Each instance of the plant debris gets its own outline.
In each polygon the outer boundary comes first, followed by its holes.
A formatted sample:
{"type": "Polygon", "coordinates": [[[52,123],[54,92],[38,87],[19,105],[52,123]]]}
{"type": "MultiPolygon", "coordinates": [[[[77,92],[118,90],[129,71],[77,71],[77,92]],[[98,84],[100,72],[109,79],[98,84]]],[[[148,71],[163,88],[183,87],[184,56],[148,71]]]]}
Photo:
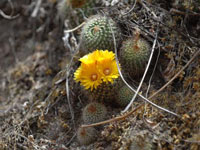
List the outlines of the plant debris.
{"type": "MultiPolygon", "coordinates": [[[[81,38],[80,36],[82,27],[89,17],[85,9],[79,8],[74,9],[70,7],[62,10],[68,15],[62,15],[60,10],[61,0],[12,1],[8,0],[2,0],[0,3],[0,30],[2,34],[0,36],[0,103],[0,149],[4,150],[17,149],[42,150],[50,149],[89,150],[94,149],[131,150],[135,142],[140,147],[145,146],[144,143],[152,149],[169,150],[177,149],[182,150],[188,149],[195,150],[200,149],[200,44],[200,2],[197,0],[190,1],[186,0],[181,1],[177,0],[163,1],[159,0],[109,0],[97,1],[93,4],[90,13],[99,14],[110,17],[117,23],[121,30],[122,34],[117,46],[118,51],[124,40],[131,38],[135,31],[139,31],[141,37],[148,41],[152,45],[157,37],[155,51],[147,74],[139,91],[146,99],[157,93],[150,100],[154,103],[179,115],[181,117],[176,117],[153,106],[147,103],[142,104],[142,97],[137,97],[128,113],[137,108],[139,109],[128,115],[120,113],[123,109],[116,105],[112,104],[107,106],[107,118],[112,120],[94,127],[99,131],[98,137],[92,144],[85,146],[80,145],[76,137],[78,128],[83,124],[82,115],[82,110],[89,103],[88,93],[83,93],[83,87],[73,80],[73,74],[80,64],[79,60],[85,53],[84,49],[81,45],[81,38]],[[112,119],[118,117],[121,119],[112,119]]],[[[123,72],[123,77],[134,89],[138,88],[141,78],[134,78],[123,72]]]]}

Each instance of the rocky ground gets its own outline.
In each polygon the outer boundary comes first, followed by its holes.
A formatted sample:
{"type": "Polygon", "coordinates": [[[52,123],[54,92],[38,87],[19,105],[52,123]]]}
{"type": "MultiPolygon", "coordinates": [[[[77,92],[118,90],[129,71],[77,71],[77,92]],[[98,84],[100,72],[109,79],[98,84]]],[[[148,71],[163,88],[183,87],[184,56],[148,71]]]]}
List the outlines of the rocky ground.
{"type": "MultiPolygon", "coordinates": [[[[98,5],[90,6],[93,10],[86,12],[80,8],[77,9],[73,8],[68,12],[64,9],[61,1],[55,0],[16,1],[2,0],[0,4],[0,111],[0,149],[4,150],[19,149],[59,150],[63,149],[80,150],[112,150],[155,150],[200,150],[200,55],[200,0],[172,0],[168,1],[156,0],[108,0],[96,1],[98,5]],[[82,48],[78,46],[81,42],[80,35],[81,27],[64,34],[64,30],[74,29],[81,24],[86,21],[91,14],[101,14],[111,17],[120,27],[122,34],[121,42],[136,30],[140,29],[140,36],[144,37],[152,46],[156,38],[155,52],[149,70],[141,89],[140,93],[156,104],[179,115],[176,116],[161,110],[147,103],[143,103],[143,99],[138,97],[131,109],[133,110],[140,105],[138,109],[128,116],[120,117],[122,119],[112,120],[105,124],[95,126],[99,133],[95,141],[89,145],[83,146],[78,142],[76,136],[77,130],[82,123],[82,116],[81,112],[88,101],[81,92],[80,86],[69,77],[66,79],[66,73],[72,74],[79,64],[78,59],[83,55],[82,48]],[[69,90],[66,90],[67,84],[69,80],[69,90]],[[79,54],[74,52],[79,49],[79,54]],[[72,56],[74,58],[71,63],[72,56]]],[[[108,114],[107,119],[115,118],[117,116],[125,115],[120,113],[124,108],[117,107],[113,104],[108,107],[108,114]]],[[[141,77],[134,79],[125,76],[129,84],[136,88],[138,87],[141,77]]],[[[119,44],[118,49],[122,46],[119,44]]]]}

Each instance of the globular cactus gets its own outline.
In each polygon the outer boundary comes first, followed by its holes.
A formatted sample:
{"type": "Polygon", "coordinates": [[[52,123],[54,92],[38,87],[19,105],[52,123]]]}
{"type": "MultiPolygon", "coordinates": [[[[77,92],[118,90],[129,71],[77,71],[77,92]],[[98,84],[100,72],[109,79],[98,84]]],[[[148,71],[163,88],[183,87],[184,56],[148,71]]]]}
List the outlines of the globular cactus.
{"type": "Polygon", "coordinates": [[[116,79],[115,79],[113,83],[103,83],[97,87],[97,89],[92,90],[94,91],[89,91],[89,96],[90,94],[91,99],[99,102],[112,103],[112,105],[115,100],[116,99],[119,88],[121,87],[123,83],[121,79],[122,78],[118,78],[116,79]]]}
{"type": "Polygon", "coordinates": [[[148,60],[150,52],[150,47],[148,42],[142,38],[139,37],[139,35],[136,35],[135,37],[127,39],[127,40],[122,43],[121,53],[120,54],[120,58],[122,66],[122,70],[123,69],[132,76],[139,76],[140,74],[144,72],[146,64],[148,60]]]}
{"type": "Polygon", "coordinates": [[[96,140],[97,134],[97,130],[95,128],[91,127],[84,128],[80,127],[79,126],[77,133],[77,138],[78,140],[81,145],[86,145],[90,144],[96,140]]]}
{"type": "Polygon", "coordinates": [[[121,87],[118,92],[117,95],[116,101],[118,105],[123,107],[127,105],[131,100],[134,94],[132,90],[127,86],[126,85],[122,87],[121,87]]]}
{"type": "Polygon", "coordinates": [[[97,49],[108,49],[114,51],[114,44],[112,31],[114,33],[116,41],[116,43],[118,43],[120,36],[120,31],[115,22],[110,18],[105,16],[96,15],[91,17],[90,17],[84,26],[82,30],[81,36],[83,48],[87,50],[87,52],[91,52],[97,49]]]}
{"type": "Polygon", "coordinates": [[[95,102],[91,102],[93,103],[90,103],[84,108],[82,116],[83,116],[83,119],[84,123],[85,123],[89,124],[99,122],[104,120],[106,116],[107,112],[107,110],[106,108],[103,104],[95,102]]]}

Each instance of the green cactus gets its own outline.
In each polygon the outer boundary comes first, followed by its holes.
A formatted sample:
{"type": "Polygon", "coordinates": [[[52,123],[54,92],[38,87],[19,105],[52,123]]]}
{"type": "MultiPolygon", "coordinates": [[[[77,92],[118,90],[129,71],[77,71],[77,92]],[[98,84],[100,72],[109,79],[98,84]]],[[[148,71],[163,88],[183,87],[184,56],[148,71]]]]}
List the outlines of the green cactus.
{"type": "Polygon", "coordinates": [[[82,145],[86,145],[90,144],[95,141],[97,134],[97,130],[95,128],[91,127],[84,128],[80,127],[79,126],[77,133],[77,138],[80,144],[82,145]]]}
{"type": "Polygon", "coordinates": [[[83,112],[82,116],[83,114],[83,119],[84,123],[90,124],[91,123],[95,123],[101,121],[103,121],[105,118],[107,113],[107,109],[106,108],[103,104],[95,102],[91,102],[93,103],[89,103],[84,109],[83,112]]]}
{"type": "Polygon", "coordinates": [[[111,103],[114,101],[115,101],[118,91],[118,89],[122,86],[123,82],[121,79],[122,78],[119,78],[115,79],[113,83],[100,83],[102,84],[98,86],[97,89],[92,90],[94,91],[88,91],[90,96],[92,100],[100,102],[111,103]]]}
{"type": "Polygon", "coordinates": [[[131,100],[134,94],[132,90],[125,85],[126,86],[121,87],[118,92],[117,96],[116,101],[118,105],[123,107],[127,105],[131,100]]]}
{"type": "Polygon", "coordinates": [[[137,76],[144,72],[145,66],[148,60],[150,52],[150,48],[149,43],[145,40],[141,38],[137,37],[133,37],[135,38],[130,38],[123,42],[120,55],[121,65],[122,63],[122,69],[127,72],[131,75],[133,76],[137,76]]]}
{"type": "Polygon", "coordinates": [[[88,19],[82,30],[81,37],[83,46],[87,51],[91,52],[97,49],[108,49],[114,51],[114,45],[112,32],[112,30],[114,34],[116,39],[116,43],[118,43],[120,35],[120,33],[116,23],[110,18],[103,16],[95,15],[88,19]]]}

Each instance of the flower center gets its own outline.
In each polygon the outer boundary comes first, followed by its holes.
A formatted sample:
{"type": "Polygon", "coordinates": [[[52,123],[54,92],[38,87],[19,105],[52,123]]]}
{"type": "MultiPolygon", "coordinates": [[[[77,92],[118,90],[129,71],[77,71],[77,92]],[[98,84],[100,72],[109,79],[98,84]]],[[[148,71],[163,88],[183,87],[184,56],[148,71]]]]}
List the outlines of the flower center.
{"type": "Polygon", "coordinates": [[[92,82],[93,81],[97,80],[98,76],[97,74],[92,74],[91,77],[92,82]]]}
{"type": "Polygon", "coordinates": [[[106,75],[109,75],[111,71],[109,70],[111,69],[108,68],[104,69],[103,73],[106,75]]]}

